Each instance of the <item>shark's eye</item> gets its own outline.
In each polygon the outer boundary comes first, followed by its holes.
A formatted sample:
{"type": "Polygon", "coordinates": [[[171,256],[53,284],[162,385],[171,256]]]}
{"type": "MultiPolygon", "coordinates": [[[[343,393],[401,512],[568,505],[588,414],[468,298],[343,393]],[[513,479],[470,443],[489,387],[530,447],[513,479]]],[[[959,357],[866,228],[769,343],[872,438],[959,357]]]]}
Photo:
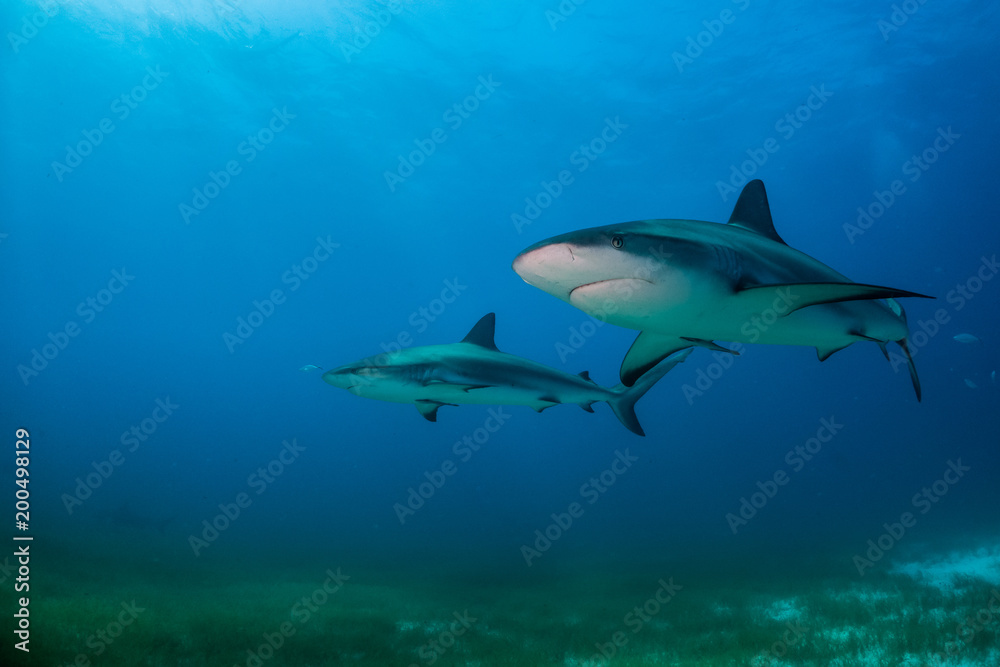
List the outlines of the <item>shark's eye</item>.
{"type": "Polygon", "coordinates": [[[620,235],[614,235],[611,239],[611,245],[616,249],[621,249],[624,245],[624,238],[620,235]]]}

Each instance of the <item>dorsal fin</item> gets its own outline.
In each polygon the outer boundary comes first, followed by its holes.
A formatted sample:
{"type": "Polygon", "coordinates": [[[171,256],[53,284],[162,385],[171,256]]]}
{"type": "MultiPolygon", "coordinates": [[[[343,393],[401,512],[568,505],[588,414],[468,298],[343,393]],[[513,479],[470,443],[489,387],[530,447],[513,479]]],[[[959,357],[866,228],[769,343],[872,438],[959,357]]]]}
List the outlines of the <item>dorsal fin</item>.
{"type": "Polygon", "coordinates": [[[589,375],[588,371],[584,370],[579,373],[578,374],[579,377],[583,378],[583,379],[593,383],[594,382],[589,375]]]}
{"type": "Polygon", "coordinates": [[[494,342],[495,332],[495,313],[491,312],[481,318],[465,337],[461,342],[470,343],[495,351],[499,351],[494,342]]]}
{"type": "Polygon", "coordinates": [[[761,180],[755,179],[747,184],[742,191],[727,224],[757,233],[781,244],[786,244],[774,228],[764,185],[761,180]]]}

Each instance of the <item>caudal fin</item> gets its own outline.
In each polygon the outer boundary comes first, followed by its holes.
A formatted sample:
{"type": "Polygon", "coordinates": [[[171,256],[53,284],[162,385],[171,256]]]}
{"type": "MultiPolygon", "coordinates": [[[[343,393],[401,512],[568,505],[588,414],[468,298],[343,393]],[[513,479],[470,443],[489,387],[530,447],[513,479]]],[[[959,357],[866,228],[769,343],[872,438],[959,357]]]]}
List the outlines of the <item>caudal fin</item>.
{"type": "Polygon", "coordinates": [[[634,411],[635,404],[643,396],[663,377],[678,364],[684,361],[692,352],[694,348],[685,348],[664,359],[658,364],[638,378],[633,386],[627,387],[622,383],[611,389],[616,395],[607,401],[614,413],[623,425],[637,435],[644,436],[645,434],[634,411]]]}

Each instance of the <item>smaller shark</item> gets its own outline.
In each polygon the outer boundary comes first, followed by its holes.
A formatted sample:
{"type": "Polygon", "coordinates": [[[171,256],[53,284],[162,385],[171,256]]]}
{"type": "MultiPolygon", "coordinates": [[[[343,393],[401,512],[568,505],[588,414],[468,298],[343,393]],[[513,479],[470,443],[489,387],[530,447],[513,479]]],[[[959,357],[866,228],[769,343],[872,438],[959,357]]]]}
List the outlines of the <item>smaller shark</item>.
{"type": "Polygon", "coordinates": [[[416,347],[361,360],[326,372],[322,378],[327,383],[347,390],[356,395],[390,402],[413,403],[425,419],[436,422],[438,409],[443,405],[476,404],[505,405],[525,405],[539,412],[558,404],[576,404],[590,413],[594,402],[607,402],[623,425],[637,435],[645,435],[634,411],[634,405],[658,380],[687,357],[691,350],[687,349],[665,359],[644,375],[630,388],[620,384],[613,388],[605,388],[592,381],[586,371],[574,375],[513,355],[499,351],[494,342],[495,314],[490,312],[481,319],[459,343],[416,347]]]}

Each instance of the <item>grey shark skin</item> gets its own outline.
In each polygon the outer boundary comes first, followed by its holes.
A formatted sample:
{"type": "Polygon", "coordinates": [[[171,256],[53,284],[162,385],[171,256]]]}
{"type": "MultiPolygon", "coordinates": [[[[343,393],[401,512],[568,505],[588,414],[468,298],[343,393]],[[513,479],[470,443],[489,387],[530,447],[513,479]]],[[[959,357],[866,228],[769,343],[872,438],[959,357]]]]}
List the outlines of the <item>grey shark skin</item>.
{"type": "Polygon", "coordinates": [[[888,359],[887,342],[897,342],[906,356],[896,358],[907,363],[918,402],[922,393],[907,342],[908,330],[904,311],[895,298],[927,296],[898,289],[855,283],[819,261],[786,245],[774,229],[763,183],[757,179],[746,185],[727,224],[685,220],[647,220],[592,228],[556,236],[527,247],[513,262],[513,270],[529,283],[602,320],[641,331],[623,361],[620,373],[623,384],[631,385],[662,358],[693,345],[725,350],[712,341],[815,346],[821,362],[837,351],[859,341],[877,342],[888,359]]]}
{"type": "Polygon", "coordinates": [[[415,404],[420,414],[430,421],[436,421],[438,409],[443,405],[476,404],[529,406],[539,412],[554,405],[571,403],[593,413],[592,402],[607,402],[623,425],[635,434],[645,435],[634,411],[634,404],[664,375],[688,355],[684,352],[664,361],[631,388],[619,385],[614,388],[601,387],[591,380],[586,372],[572,375],[529,360],[499,351],[494,343],[495,315],[491,312],[481,319],[461,342],[410,348],[345,365],[327,372],[322,376],[325,382],[360,396],[386,401],[415,404]]]}

